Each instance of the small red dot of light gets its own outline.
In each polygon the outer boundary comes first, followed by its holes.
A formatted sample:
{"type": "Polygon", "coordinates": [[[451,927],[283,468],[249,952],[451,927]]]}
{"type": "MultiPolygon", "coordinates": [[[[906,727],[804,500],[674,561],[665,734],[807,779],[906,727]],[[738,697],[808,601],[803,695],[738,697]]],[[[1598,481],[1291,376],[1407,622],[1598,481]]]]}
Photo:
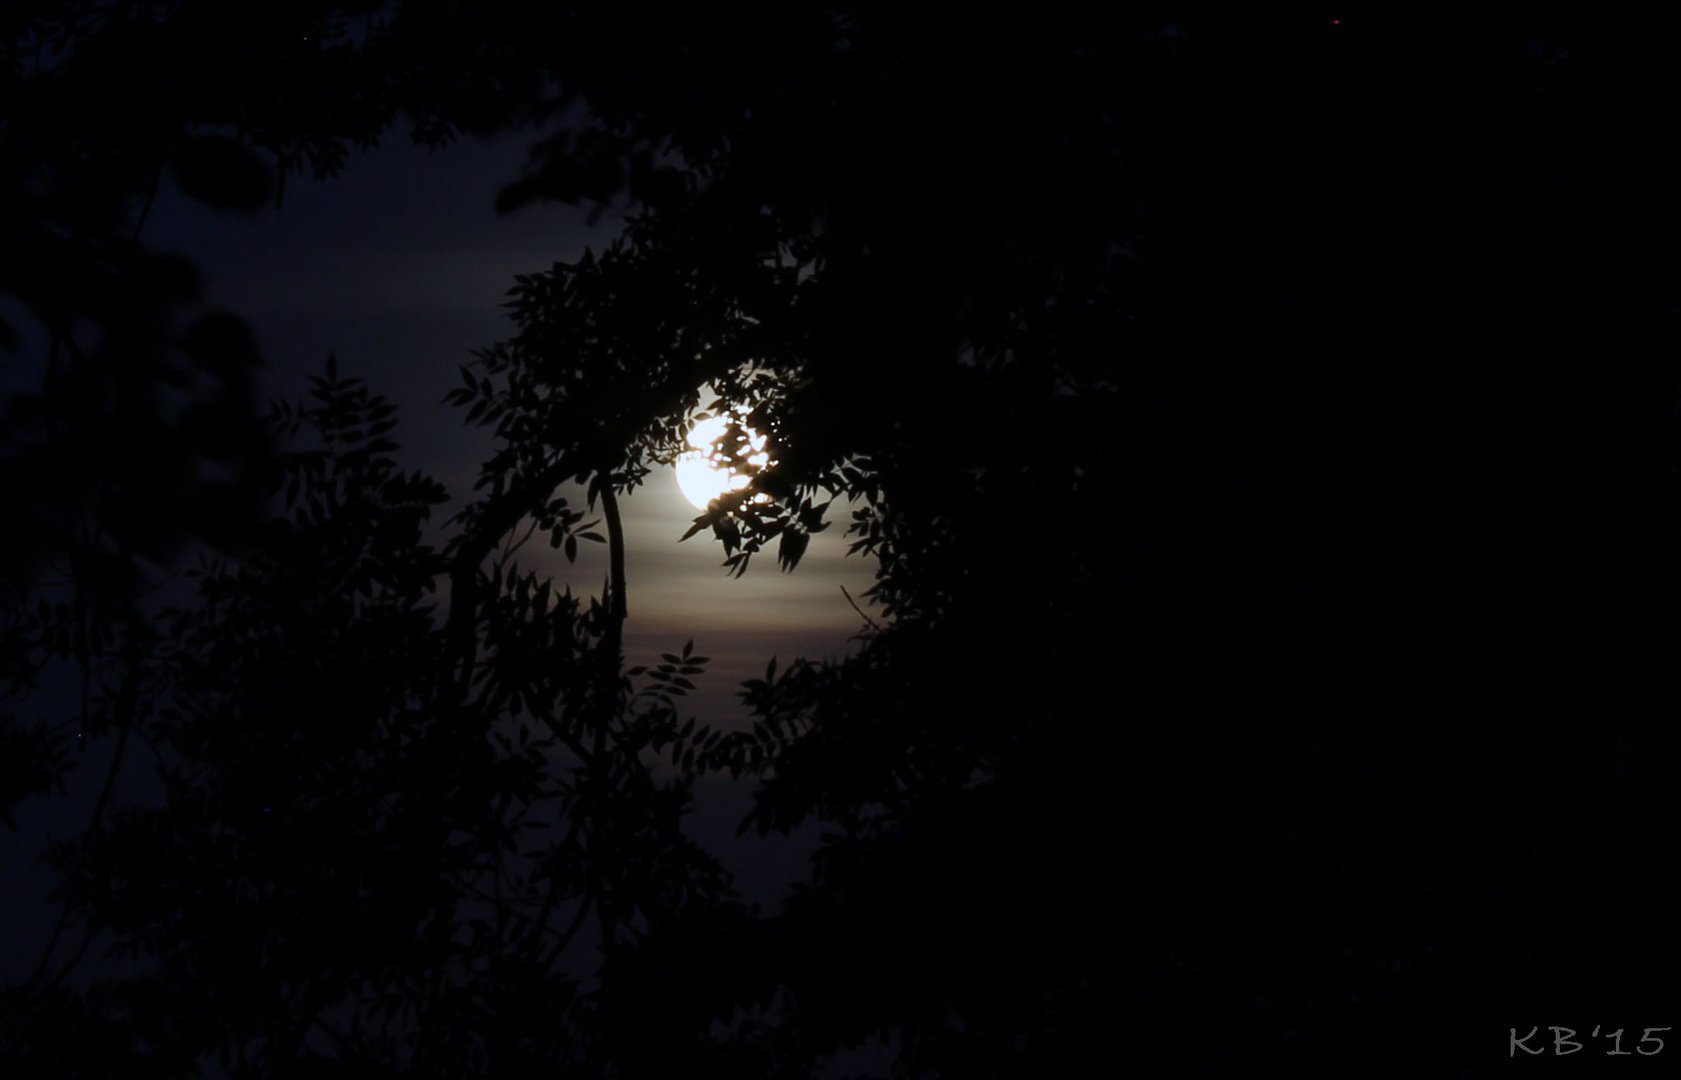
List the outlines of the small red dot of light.
{"type": "Polygon", "coordinates": [[[1340,26],[1343,22],[1339,19],[1332,19],[1332,26],[1340,26]]]}

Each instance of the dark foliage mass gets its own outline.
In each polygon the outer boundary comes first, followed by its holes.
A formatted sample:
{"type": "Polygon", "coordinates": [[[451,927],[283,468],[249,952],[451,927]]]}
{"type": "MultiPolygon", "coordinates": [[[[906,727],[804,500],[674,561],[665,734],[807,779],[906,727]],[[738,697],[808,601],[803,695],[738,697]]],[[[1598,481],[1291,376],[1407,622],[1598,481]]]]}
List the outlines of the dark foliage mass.
{"type": "Polygon", "coordinates": [[[7,402],[1,809],[52,796],[75,727],[156,759],[161,799],[108,807],[53,851],[64,915],[33,976],[6,991],[0,1047],[27,1072],[75,1075],[814,1076],[848,1048],[884,1044],[895,1076],[1312,1075],[1482,1076],[1511,1067],[1509,1029],[1681,1027],[1668,861],[1677,841],[1678,251],[1671,173],[1681,121],[1669,28],[1505,4],[1463,13],[1224,14],[1116,6],[1109,16],[935,14],[918,6],[407,3],[250,8],[188,3],[10,4],[0,18],[0,283],[46,340],[43,386],[7,402]],[[608,248],[514,282],[512,336],[477,353],[450,401],[499,438],[474,497],[429,547],[422,526],[445,493],[395,465],[390,406],[330,368],[307,403],[250,424],[251,341],[231,316],[194,313],[190,271],[135,239],[160,176],[213,207],[255,208],[303,169],[322,179],[399,118],[427,143],[534,122],[543,134],[500,208],[549,199],[622,210],[628,224],[608,248]],[[742,688],[750,725],[706,726],[679,709],[705,658],[684,647],[651,671],[621,669],[627,581],[617,498],[675,455],[693,409],[730,410],[770,437],[773,464],[694,522],[738,575],[764,554],[795,570],[811,534],[840,522],[878,572],[862,649],[844,662],[782,664],[742,688]],[[748,905],[680,826],[695,778],[722,771],[758,782],[747,834],[822,824],[810,876],[780,905],[748,905]],[[603,540],[612,569],[602,597],[575,598],[515,560],[535,532],[566,553],[603,540]],[[133,592],[187,544],[213,547],[189,599],[160,613],[133,592]],[[77,673],[81,707],[55,716],[29,691],[49,669],[77,673]]]}

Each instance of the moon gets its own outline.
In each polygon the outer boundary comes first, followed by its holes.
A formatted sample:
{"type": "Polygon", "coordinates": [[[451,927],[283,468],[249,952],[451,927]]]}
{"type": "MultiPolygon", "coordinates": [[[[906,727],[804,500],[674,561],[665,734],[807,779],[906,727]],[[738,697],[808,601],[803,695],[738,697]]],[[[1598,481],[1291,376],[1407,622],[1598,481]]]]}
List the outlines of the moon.
{"type": "MultiPolygon", "coordinates": [[[[751,481],[751,474],[733,471],[726,463],[724,455],[714,448],[713,443],[727,433],[729,417],[714,416],[696,423],[687,435],[687,441],[692,449],[678,457],[675,463],[675,473],[680,492],[696,509],[706,510],[711,502],[726,492],[745,488],[751,481]]],[[[746,460],[756,469],[763,468],[769,461],[765,436],[744,425],[750,452],[746,460]]]]}

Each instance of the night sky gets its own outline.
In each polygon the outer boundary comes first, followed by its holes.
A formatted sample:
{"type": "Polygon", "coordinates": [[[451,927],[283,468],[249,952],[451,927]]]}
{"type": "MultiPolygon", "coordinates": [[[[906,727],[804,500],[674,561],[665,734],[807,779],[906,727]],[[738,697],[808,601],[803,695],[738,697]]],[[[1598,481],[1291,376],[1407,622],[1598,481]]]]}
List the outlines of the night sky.
{"type": "MultiPolygon", "coordinates": [[[[499,217],[493,210],[496,193],[517,176],[531,136],[511,135],[433,152],[393,138],[376,151],[352,158],[343,174],[323,182],[293,181],[280,208],[249,215],[209,210],[169,190],[160,197],[144,232],[149,243],[190,256],[204,274],[208,302],[247,317],[264,352],[263,389],[268,396],[300,396],[333,351],[344,373],[357,376],[397,404],[404,464],[432,472],[459,501],[469,494],[491,442],[488,430],[462,424],[463,412],[439,404],[473,349],[489,345],[513,330],[499,306],[514,275],[577,259],[589,243],[602,248],[621,224],[609,216],[590,228],[585,211],[543,203],[499,217]]],[[[710,674],[693,700],[696,710],[728,715],[737,682],[761,673],[770,656],[819,658],[845,652],[862,623],[840,589],[858,599],[873,581],[868,560],[845,557],[844,522],[816,536],[806,560],[791,574],[766,564],[738,579],[721,570],[722,552],[706,533],[678,543],[696,513],[680,496],[670,470],[658,470],[625,501],[631,619],[627,624],[627,664],[645,663],[694,636],[697,650],[714,659],[710,674]]],[[[536,539],[522,551],[534,565],[579,592],[598,591],[606,566],[603,546],[584,544],[574,566],[536,539]]]]}
{"type": "MultiPolygon", "coordinates": [[[[353,158],[343,174],[321,183],[294,182],[280,208],[251,215],[213,212],[178,196],[161,198],[146,228],[149,241],[192,257],[206,275],[207,301],[248,317],[265,352],[264,387],[270,395],[299,395],[333,350],[344,373],[356,375],[397,404],[403,464],[430,471],[460,500],[469,493],[489,444],[488,430],[462,424],[463,411],[439,405],[469,354],[512,331],[500,305],[512,275],[579,258],[589,243],[600,249],[621,224],[610,216],[591,228],[583,211],[541,204],[498,217],[493,210],[496,192],[518,174],[530,137],[513,135],[432,152],[393,138],[373,153],[353,158]]],[[[863,623],[841,589],[859,602],[874,580],[871,560],[847,556],[843,521],[816,536],[801,565],[785,574],[766,558],[739,579],[721,568],[723,552],[707,532],[679,542],[696,512],[679,494],[671,469],[658,469],[624,502],[630,618],[625,626],[626,664],[650,664],[689,641],[712,662],[684,704],[685,713],[725,728],[740,724],[739,682],[762,674],[769,660],[828,659],[846,654],[863,623]]],[[[726,853],[746,894],[770,906],[799,871],[809,841],[735,840],[735,825],[747,808],[752,785],[719,776],[701,783],[690,825],[697,837],[726,853]]],[[[573,564],[536,536],[521,552],[534,568],[580,595],[599,594],[606,571],[605,545],[583,544],[573,564]]]]}
{"type": "Polygon", "coordinates": [[[305,10],[91,3],[67,57],[36,33],[79,7],[1,8],[0,207],[0,419],[0,797],[0,1050],[102,1077],[143,1058],[162,1075],[535,1075],[825,1078],[856,1070],[941,1080],[1108,1074],[1457,1077],[1652,1073],[1600,1030],[1681,1032],[1672,854],[1681,843],[1681,200],[1680,26],[1505,4],[1443,14],[1409,8],[936,12],[911,6],[760,4],[661,11],[635,4],[312,1],[305,10]],[[699,521],[667,465],[624,492],[640,464],[678,444],[703,381],[775,437],[778,459],[699,521]],[[346,395],[310,414],[330,450],[274,460],[256,432],[267,403],[321,394],[327,359],[396,405],[397,465],[441,480],[445,505],[377,459],[380,418],[346,395]],[[590,484],[605,522],[572,562],[537,533],[504,577],[497,549],[590,484]],[[710,662],[674,708],[655,691],[691,643],[710,662]],[[1581,1056],[1516,1046],[1528,1027],[1599,1040],[1581,1056]],[[148,580],[214,549],[231,560],[204,582],[148,580]]]}
{"type": "MultiPolygon", "coordinates": [[[[205,302],[247,318],[264,354],[261,383],[265,399],[301,395],[333,351],[344,374],[359,377],[398,406],[400,462],[438,477],[455,497],[433,517],[438,527],[469,493],[492,442],[487,430],[462,424],[463,411],[439,404],[471,352],[512,332],[500,305],[513,274],[572,260],[610,240],[619,224],[612,216],[589,227],[585,211],[543,204],[498,217],[495,194],[517,175],[531,137],[512,135],[433,152],[397,137],[350,161],[343,174],[322,182],[292,181],[281,206],[250,213],[207,209],[165,186],[143,230],[149,244],[191,257],[204,278],[205,302]]],[[[708,672],[684,700],[684,713],[728,729],[741,723],[738,683],[762,674],[768,661],[845,656],[863,623],[841,588],[861,604],[874,576],[869,559],[847,555],[840,524],[816,536],[802,564],[787,574],[766,559],[737,579],[721,568],[722,551],[706,532],[679,543],[695,512],[681,496],[671,470],[659,469],[624,503],[630,617],[626,625],[626,664],[649,664],[693,638],[696,653],[710,657],[708,672]]],[[[717,776],[700,783],[689,829],[728,860],[747,896],[773,907],[787,883],[799,875],[811,843],[811,829],[794,838],[735,839],[735,825],[748,808],[752,784],[717,776]]],[[[41,902],[52,876],[31,864],[26,836],[62,838],[86,818],[103,760],[73,778],[77,798],[35,806],[8,851],[6,970],[30,963],[48,914],[41,902]]],[[[536,536],[520,553],[536,569],[581,595],[599,594],[606,567],[604,545],[584,544],[571,564],[536,536]]],[[[130,796],[153,789],[143,761],[133,761],[123,786],[130,796]]]]}

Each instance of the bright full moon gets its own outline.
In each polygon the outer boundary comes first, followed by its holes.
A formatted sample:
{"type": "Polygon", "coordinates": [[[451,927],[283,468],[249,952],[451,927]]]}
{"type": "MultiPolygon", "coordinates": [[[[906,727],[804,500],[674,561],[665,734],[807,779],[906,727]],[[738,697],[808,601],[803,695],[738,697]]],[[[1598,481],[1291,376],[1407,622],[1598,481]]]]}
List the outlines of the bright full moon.
{"type": "MultiPolygon", "coordinates": [[[[745,488],[750,482],[750,474],[733,472],[725,463],[724,455],[715,450],[712,443],[726,434],[729,423],[728,417],[715,416],[695,424],[686,438],[693,450],[680,455],[675,464],[676,479],[683,496],[697,509],[705,510],[712,501],[726,492],[745,488]]],[[[763,468],[769,462],[765,436],[749,428],[744,427],[752,453],[746,459],[756,468],[763,468]]]]}

